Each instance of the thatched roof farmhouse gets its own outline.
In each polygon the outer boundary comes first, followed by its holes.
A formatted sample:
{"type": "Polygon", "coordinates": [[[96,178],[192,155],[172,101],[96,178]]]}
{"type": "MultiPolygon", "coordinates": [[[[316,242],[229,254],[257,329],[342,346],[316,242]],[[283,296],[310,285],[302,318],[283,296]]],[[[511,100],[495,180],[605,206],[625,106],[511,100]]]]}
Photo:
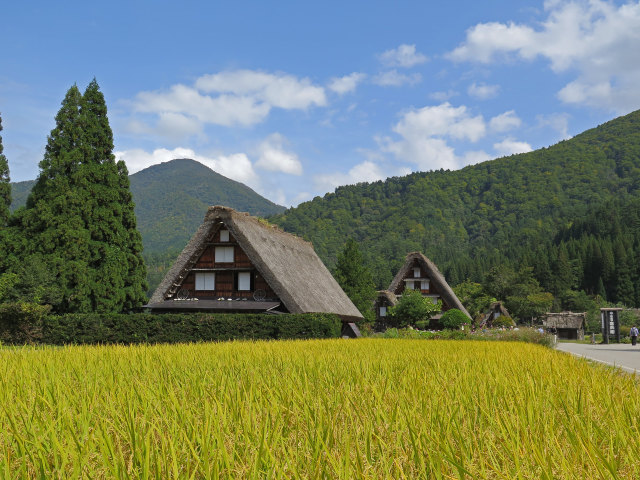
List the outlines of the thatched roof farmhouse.
{"type": "Polygon", "coordinates": [[[182,311],[304,313],[335,313],[345,322],[359,321],[363,317],[316,254],[311,243],[247,214],[222,206],[213,206],[208,209],[203,222],[154,293],[147,307],[153,312],[182,311]]]}
{"type": "Polygon", "coordinates": [[[420,252],[411,252],[406,257],[405,262],[392,281],[387,291],[379,291],[376,303],[376,312],[378,320],[386,316],[387,308],[396,304],[398,299],[406,289],[419,290],[424,297],[432,298],[433,303],[442,300],[442,312],[454,308],[459,309],[470,318],[469,314],[446,281],[444,277],[433,262],[420,252]]]}
{"type": "Polygon", "coordinates": [[[543,323],[544,327],[555,332],[560,339],[565,339],[584,340],[584,336],[586,324],[586,313],[562,312],[556,313],[548,313],[544,315],[543,323]]]}
{"type": "Polygon", "coordinates": [[[479,317],[476,322],[476,327],[479,328],[486,327],[484,326],[490,327],[493,325],[493,321],[498,318],[503,317],[511,318],[510,314],[502,302],[498,301],[492,303],[487,311],[479,317]]]}

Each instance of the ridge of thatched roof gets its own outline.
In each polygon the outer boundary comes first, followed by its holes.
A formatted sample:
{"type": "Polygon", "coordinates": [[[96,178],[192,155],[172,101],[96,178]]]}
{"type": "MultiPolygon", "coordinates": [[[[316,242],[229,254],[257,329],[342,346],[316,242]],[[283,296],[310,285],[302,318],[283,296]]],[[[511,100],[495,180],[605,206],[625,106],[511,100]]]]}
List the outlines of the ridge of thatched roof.
{"type": "Polygon", "coordinates": [[[391,305],[396,305],[398,301],[396,295],[392,292],[388,290],[381,290],[377,292],[378,300],[382,298],[386,299],[391,305]]]}
{"type": "Polygon", "coordinates": [[[290,313],[334,313],[345,319],[361,319],[362,315],[348,297],[316,254],[311,243],[284,231],[244,212],[238,212],[228,207],[220,206],[211,206],[208,210],[202,223],[152,296],[150,304],[164,301],[173,285],[181,282],[201,253],[212,229],[222,223],[227,228],[255,267],[277,295],[290,313]]]}
{"type": "Polygon", "coordinates": [[[562,312],[555,313],[549,313],[545,314],[543,321],[544,326],[552,328],[572,328],[579,329],[584,327],[586,322],[586,313],[562,312]]]}
{"type": "Polygon", "coordinates": [[[470,315],[453,291],[446,281],[444,277],[433,262],[420,252],[411,252],[406,257],[405,262],[392,281],[388,289],[390,292],[395,292],[408,273],[416,260],[421,267],[426,271],[431,281],[441,293],[444,300],[449,306],[460,310],[471,319],[470,315]]]}
{"type": "Polygon", "coordinates": [[[489,313],[497,311],[499,311],[501,315],[505,316],[510,317],[510,315],[508,311],[504,305],[502,301],[496,301],[491,304],[489,308],[489,313]]]}

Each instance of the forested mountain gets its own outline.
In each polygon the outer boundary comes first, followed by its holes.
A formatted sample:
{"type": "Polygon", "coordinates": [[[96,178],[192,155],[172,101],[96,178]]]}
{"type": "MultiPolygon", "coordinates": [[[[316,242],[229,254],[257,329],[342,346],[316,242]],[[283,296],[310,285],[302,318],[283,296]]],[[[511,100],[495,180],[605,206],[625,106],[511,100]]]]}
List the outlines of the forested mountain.
{"type": "MultiPolygon", "coordinates": [[[[178,159],[149,167],[129,176],[131,192],[133,196],[138,229],[142,236],[149,288],[151,292],[162,278],[166,270],[200,225],[209,206],[214,205],[224,205],[262,217],[282,212],[286,209],[261,196],[245,185],[225,177],[196,161],[189,159],[178,159]]],[[[23,207],[35,181],[12,183],[12,210],[23,207]]]]}
{"type": "Polygon", "coordinates": [[[230,179],[193,160],[187,159],[177,159],[147,168],[130,176],[132,191],[136,205],[136,214],[146,253],[158,253],[177,248],[182,249],[201,224],[208,207],[212,205],[222,205],[263,217],[282,212],[284,208],[264,198],[245,185],[230,179]]]}
{"type": "MultiPolygon", "coordinates": [[[[435,261],[453,286],[467,279],[480,282],[493,266],[532,267],[543,287],[549,291],[556,291],[558,248],[566,243],[570,250],[569,238],[587,235],[589,218],[605,224],[621,208],[639,207],[633,200],[640,199],[640,110],[609,122],[548,148],[473,165],[457,171],[443,170],[417,173],[376,182],[339,187],[334,192],[302,204],[269,219],[289,232],[296,233],[312,241],[318,254],[332,268],[348,237],[357,240],[380,288],[386,287],[409,251],[421,251],[435,261]]],[[[594,274],[585,275],[585,265],[574,262],[571,267],[572,279],[566,280],[593,293],[594,274]]],[[[629,256],[638,252],[638,237],[629,232],[617,250],[626,249],[629,256]]],[[[638,278],[638,262],[632,263],[627,255],[625,263],[629,265],[632,279],[638,278]]],[[[610,270],[601,280],[606,284],[612,278],[610,270]]],[[[576,260],[590,254],[573,252],[576,260]]],[[[618,288],[608,284],[604,290],[618,288]]],[[[638,290],[633,294],[637,305],[638,290]]],[[[628,221],[620,216],[620,224],[628,221]]]]}
{"type": "Polygon", "coordinates": [[[29,194],[35,183],[35,180],[28,180],[30,181],[15,182],[11,183],[11,212],[18,208],[25,205],[29,194]]]}
{"type": "MultiPolygon", "coordinates": [[[[178,159],[149,167],[129,176],[134,199],[138,228],[141,233],[146,254],[162,254],[168,250],[182,249],[201,223],[208,207],[212,205],[224,205],[262,217],[282,212],[285,208],[264,198],[245,185],[225,177],[198,162],[188,159],[178,159]]],[[[27,197],[35,181],[12,183],[12,210],[24,205],[27,197]]]]}

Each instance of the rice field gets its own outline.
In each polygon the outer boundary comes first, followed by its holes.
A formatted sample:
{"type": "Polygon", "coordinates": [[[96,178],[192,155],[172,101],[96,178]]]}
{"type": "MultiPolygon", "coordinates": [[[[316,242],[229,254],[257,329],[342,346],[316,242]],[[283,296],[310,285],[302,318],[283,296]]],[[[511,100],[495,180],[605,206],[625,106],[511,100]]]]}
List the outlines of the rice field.
{"type": "Polygon", "coordinates": [[[0,478],[328,478],[541,479],[640,478],[640,387],[637,378],[535,345],[518,343],[368,339],[274,342],[240,342],[190,345],[0,348],[0,478]]]}

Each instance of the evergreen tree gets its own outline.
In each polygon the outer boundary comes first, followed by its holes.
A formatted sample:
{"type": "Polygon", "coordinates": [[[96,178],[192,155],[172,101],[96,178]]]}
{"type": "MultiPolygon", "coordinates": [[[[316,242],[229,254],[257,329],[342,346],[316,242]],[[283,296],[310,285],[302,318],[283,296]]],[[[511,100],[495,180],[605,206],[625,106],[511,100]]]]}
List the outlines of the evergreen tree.
{"type": "Polygon", "coordinates": [[[56,126],[49,137],[39,176],[27,202],[27,207],[19,216],[25,234],[33,239],[28,254],[42,254],[58,277],[62,299],[57,310],[70,312],[119,312],[138,307],[145,298],[145,271],[141,256],[140,235],[135,229],[136,225],[126,169],[122,163],[116,163],[113,153],[113,135],[108,122],[106,104],[95,79],[89,84],[83,97],[75,85],[69,89],[56,118],[56,126]]]}
{"type": "Polygon", "coordinates": [[[615,278],[615,296],[612,300],[628,306],[633,306],[635,303],[635,295],[634,286],[632,280],[632,275],[625,246],[622,241],[618,240],[614,246],[614,255],[616,267],[615,278]]]}
{"type": "Polygon", "coordinates": [[[142,246],[140,234],[137,230],[132,198],[129,187],[128,173],[124,161],[116,162],[113,153],[113,135],[108,121],[106,104],[95,78],[88,86],[84,93],[80,111],[83,130],[82,148],[84,161],[85,178],[89,178],[92,189],[88,196],[90,203],[87,213],[90,217],[88,224],[91,234],[91,269],[94,279],[93,309],[97,311],[110,311],[129,310],[140,306],[145,299],[146,281],[146,273],[142,256],[142,246]]]}
{"type": "Polygon", "coordinates": [[[595,295],[605,301],[607,300],[607,296],[602,277],[599,277],[597,282],[597,286],[595,291],[595,295]]]}
{"type": "Polygon", "coordinates": [[[567,249],[565,244],[561,243],[558,249],[557,256],[553,269],[554,277],[553,293],[557,296],[570,289],[574,286],[575,278],[572,266],[569,260],[567,249]]]}
{"type": "MultiPolygon", "coordinates": [[[[9,216],[11,201],[11,189],[8,163],[6,157],[3,153],[3,147],[2,138],[0,134],[0,227],[4,227],[7,223],[9,216]]],[[[0,133],[3,129],[1,115],[0,117],[0,133]]]]}
{"type": "Polygon", "coordinates": [[[59,311],[91,312],[88,265],[90,236],[85,223],[86,190],[78,187],[86,183],[80,168],[83,160],[80,148],[82,133],[80,122],[80,105],[83,98],[75,84],[68,91],[56,116],[56,125],[49,135],[43,159],[40,163],[40,173],[28,198],[26,209],[17,214],[23,236],[22,264],[33,255],[41,255],[56,274],[62,300],[58,306],[59,311]]]}
{"type": "Polygon", "coordinates": [[[335,272],[335,277],[337,281],[354,304],[363,315],[366,321],[371,322],[375,321],[375,314],[373,310],[373,304],[376,294],[372,274],[365,264],[357,242],[351,238],[346,243],[344,248],[338,257],[335,272]]]}

